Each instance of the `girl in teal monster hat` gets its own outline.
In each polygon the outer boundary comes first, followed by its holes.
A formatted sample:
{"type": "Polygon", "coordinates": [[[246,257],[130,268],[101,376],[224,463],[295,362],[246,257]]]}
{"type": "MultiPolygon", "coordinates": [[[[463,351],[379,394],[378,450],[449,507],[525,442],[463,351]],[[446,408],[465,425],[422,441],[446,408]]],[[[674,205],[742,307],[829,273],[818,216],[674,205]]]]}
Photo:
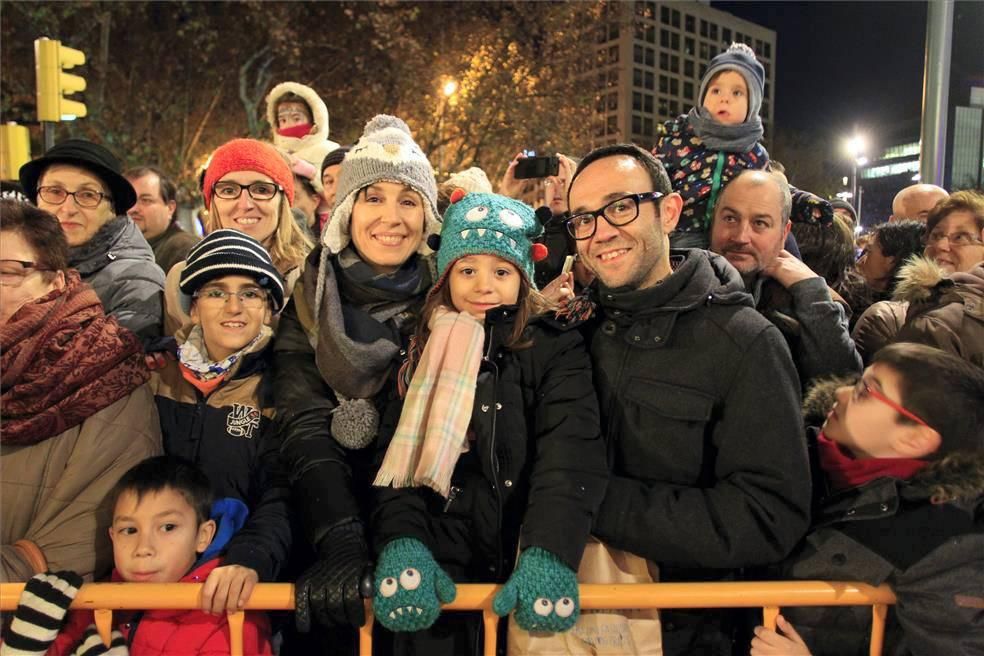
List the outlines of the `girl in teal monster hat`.
{"type": "Polygon", "coordinates": [[[533,261],[546,255],[543,245],[531,243],[543,230],[530,207],[501,195],[456,191],[445,215],[439,240],[431,239],[437,254],[439,278],[427,298],[400,380],[401,401],[385,409],[380,434],[372,520],[377,563],[374,578],[374,611],[378,621],[395,633],[395,653],[468,654],[477,650],[478,617],[459,614],[440,617],[440,606],[455,598],[455,582],[505,582],[492,607],[501,617],[514,611],[517,624],[525,630],[564,631],[573,627],[579,613],[576,571],[607,481],[607,466],[588,354],[577,330],[564,330],[538,312],[546,308],[533,282],[533,261]]]}

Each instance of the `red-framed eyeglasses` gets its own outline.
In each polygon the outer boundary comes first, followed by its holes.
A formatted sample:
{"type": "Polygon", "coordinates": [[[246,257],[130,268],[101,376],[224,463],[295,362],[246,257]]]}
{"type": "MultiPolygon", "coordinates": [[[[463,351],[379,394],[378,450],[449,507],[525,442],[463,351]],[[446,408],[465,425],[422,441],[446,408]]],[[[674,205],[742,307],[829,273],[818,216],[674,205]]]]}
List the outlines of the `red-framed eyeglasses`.
{"type": "Polygon", "coordinates": [[[862,377],[858,381],[854,389],[854,399],[861,399],[869,395],[889,406],[902,415],[915,422],[928,428],[930,427],[925,421],[916,415],[868,384],[868,382],[862,377]]]}

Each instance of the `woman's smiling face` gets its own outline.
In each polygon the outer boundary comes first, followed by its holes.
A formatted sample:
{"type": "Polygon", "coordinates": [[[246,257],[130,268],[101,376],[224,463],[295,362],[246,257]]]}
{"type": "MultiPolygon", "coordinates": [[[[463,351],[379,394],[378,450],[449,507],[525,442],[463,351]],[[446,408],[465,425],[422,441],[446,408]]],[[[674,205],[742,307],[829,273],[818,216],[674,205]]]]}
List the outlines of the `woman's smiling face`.
{"type": "Polygon", "coordinates": [[[350,231],[353,244],[363,260],[379,273],[391,273],[399,269],[419,248],[423,235],[425,214],[423,200],[417,192],[403,184],[391,182],[377,182],[359,191],[354,202],[350,224],[350,231]]]}

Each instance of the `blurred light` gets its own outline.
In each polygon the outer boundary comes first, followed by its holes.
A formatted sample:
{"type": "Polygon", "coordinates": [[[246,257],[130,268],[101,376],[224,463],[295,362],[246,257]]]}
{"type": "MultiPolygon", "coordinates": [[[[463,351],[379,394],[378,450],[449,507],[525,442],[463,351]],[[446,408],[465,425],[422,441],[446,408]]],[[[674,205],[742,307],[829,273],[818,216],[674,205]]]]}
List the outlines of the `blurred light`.
{"type": "Polygon", "coordinates": [[[860,157],[866,148],[866,141],[863,136],[855,134],[855,135],[849,138],[845,142],[845,150],[851,157],[856,158],[860,157]]]}
{"type": "Polygon", "coordinates": [[[456,93],[458,86],[456,81],[452,80],[449,80],[443,84],[442,90],[443,94],[447,97],[451,97],[456,93]]]}
{"type": "Polygon", "coordinates": [[[843,176],[842,180],[842,184],[845,186],[847,186],[849,182],[849,177],[847,176],[843,176]]]}
{"type": "Polygon", "coordinates": [[[852,192],[848,191],[837,192],[836,197],[846,201],[852,198],[853,196],[852,192]]]}
{"type": "Polygon", "coordinates": [[[921,174],[920,173],[916,173],[916,174],[912,176],[911,180],[915,182],[919,182],[921,178],[921,174]]]}
{"type": "Polygon", "coordinates": [[[866,166],[869,162],[868,158],[862,156],[857,159],[856,163],[858,167],[862,167],[866,166]]]}

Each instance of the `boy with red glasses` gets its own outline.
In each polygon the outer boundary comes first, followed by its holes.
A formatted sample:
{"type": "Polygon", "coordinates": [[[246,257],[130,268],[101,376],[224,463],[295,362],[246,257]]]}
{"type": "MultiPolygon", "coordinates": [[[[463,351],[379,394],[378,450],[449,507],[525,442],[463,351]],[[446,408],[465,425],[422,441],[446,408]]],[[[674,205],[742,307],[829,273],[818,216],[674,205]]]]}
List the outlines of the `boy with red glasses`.
{"type": "MultiPolygon", "coordinates": [[[[922,345],[900,342],[881,349],[855,386],[838,388],[835,401],[816,437],[815,508],[811,532],[781,567],[780,578],[861,581],[873,585],[890,584],[899,602],[890,608],[886,628],[885,654],[984,654],[984,370],[950,354],[922,345]]],[[[866,654],[871,625],[870,606],[787,609],[778,620],[778,633],[758,626],[752,644],[751,655],[866,654]]]]}

